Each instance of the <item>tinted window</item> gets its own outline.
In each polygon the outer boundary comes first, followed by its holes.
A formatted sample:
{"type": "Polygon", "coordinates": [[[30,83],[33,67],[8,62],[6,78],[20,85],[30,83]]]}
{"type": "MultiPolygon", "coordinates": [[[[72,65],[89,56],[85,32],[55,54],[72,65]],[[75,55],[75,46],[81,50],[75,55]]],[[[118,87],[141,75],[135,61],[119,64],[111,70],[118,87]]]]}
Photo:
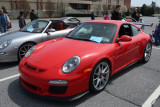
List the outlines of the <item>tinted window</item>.
{"type": "Polygon", "coordinates": [[[132,25],[131,24],[133,36],[135,36],[139,34],[140,33],[140,29],[132,25]]]}
{"type": "Polygon", "coordinates": [[[79,22],[80,21],[75,18],[72,18],[71,21],[75,22],[79,22]]]}
{"type": "Polygon", "coordinates": [[[117,25],[113,24],[103,23],[84,23],[82,24],[74,30],[68,35],[68,38],[76,39],[80,40],[91,41],[101,43],[112,43],[115,36],[115,34],[117,30],[117,25]]]}
{"type": "Polygon", "coordinates": [[[124,36],[122,35],[132,36],[132,33],[131,28],[129,24],[125,24],[127,25],[122,25],[120,28],[119,33],[119,37],[124,36]]]}

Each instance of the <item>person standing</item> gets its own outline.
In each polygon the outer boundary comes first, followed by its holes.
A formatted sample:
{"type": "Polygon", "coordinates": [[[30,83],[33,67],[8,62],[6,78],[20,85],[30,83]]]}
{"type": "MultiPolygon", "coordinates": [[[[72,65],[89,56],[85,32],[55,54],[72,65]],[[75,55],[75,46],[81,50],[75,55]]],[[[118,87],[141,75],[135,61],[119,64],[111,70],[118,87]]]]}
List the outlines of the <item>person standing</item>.
{"type": "Polygon", "coordinates": [[[32,21],[39,18],[38,15],[37,13],[37,15],[34,13],[34,9],[32,9],[30,15],[30,17],[31,21],[32,21]]]}
{"type": "Polygon", "coordinates": [[[110,20],[108,13],[107,11],[104,17],[104,20],[110,20]]]}
{"type": "Polygon", "coordinates": [[[19,21],[19,25],[20,29],[24,27],[26,24],[24,16],[25,15],[23,11],[20,11],[20,16],[18,17],[19,21]]]}
{"type": "Polygon", "coordinates": [[[120,12],[121,6],[119,5],[117,5],[116,8],[117,9],[112,12],[111,20],[122,20],[121,13],[120,12]]]}
{"type": "Polygon", "coordinates": [[[138,8],[135,8],[134,13],[133,11],[132,18],[133,18],[137,21],[141,20],[140,19],[140,13],[138,12],[138,8]]]}
{"type": "Polygon", "coordinates": [[[0,23],[1,33],[3,33],[7,32],[7,14],[3,13],[3,11],[4,10],[0,9],[0,23]]]}
{"type": "Polygon", "coordinates": [[[95,20],[95,16],[93,11],[91,14],[91,20],[95,20]]]}

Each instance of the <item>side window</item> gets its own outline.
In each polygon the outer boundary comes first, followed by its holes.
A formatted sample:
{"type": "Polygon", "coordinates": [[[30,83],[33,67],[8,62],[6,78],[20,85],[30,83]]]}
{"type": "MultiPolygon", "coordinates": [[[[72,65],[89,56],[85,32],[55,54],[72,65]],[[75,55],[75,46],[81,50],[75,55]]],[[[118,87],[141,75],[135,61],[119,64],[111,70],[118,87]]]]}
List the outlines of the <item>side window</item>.
{"type": "Polygon", "coordinates": [[[133,35],[134,36],[138,35],[140,33],[140,29],[132,25],[131,24],[133,35]]]}
{"type": "Polygon", "coordinates": [[[78,22],[80,21],[74,18],[70,19],[74,22],[78,22]]]}
{"type": "Polygon", "coordinates": [[[123,34],[124,35],[132,36],[132,33],[131,28],[129,24],[125,24],[121,26],[119,32],[119,36],[120,38],[123,34]]]}

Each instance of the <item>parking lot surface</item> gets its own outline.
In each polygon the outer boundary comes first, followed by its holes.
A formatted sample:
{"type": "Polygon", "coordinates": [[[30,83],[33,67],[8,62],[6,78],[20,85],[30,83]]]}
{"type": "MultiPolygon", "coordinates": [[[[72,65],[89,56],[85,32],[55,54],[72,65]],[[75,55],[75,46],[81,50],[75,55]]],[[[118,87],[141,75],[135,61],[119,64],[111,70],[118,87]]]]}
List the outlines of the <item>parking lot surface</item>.
{"type": "MultiPolygon", "coordinates": [[[[23,92],[19,86],[18,75],[19,75],[18,68],[18,62],[6,63],[0,63],[0,107],[55,107],[66,106],[70,107],[74,106],[83,107],[139,107],[143,105],[159,86],[160,84],[160,46],[154,46],[153,44],[152,56],[149,62],[145,64],[143,64],[139,62],[121,71],[112,77],[111,78],[105,90],[100,93],[95,94],[91,93],[89,93],[77,100],[69,102],[57,102],[38,98],[34,97],[23,92]]],[[[143,17],[144,22],[147,23],[154,23],[154,27],[146,27],[145,30],[146,33],[151,34],[153,29],[155,29],[155,25],[158,24],[158,18],[154,17],[143,17]]],[[[9,30],[14,31],[19,29],[18,26],[18,21],[14,20],[12,22],[13,27],[9,30]]],[[[156,99],[154,99],[153,106],[154,107],[160,107],[160,98],[156,99]]],[[[79,18],[80,20],[85,21],[91,19],[89,18],[79,18]]],[[[96,18],[99,19],[103,19],[101,18],[96,18]]],[[[27,20],[28,24],[29,20],[27,20]]]]}

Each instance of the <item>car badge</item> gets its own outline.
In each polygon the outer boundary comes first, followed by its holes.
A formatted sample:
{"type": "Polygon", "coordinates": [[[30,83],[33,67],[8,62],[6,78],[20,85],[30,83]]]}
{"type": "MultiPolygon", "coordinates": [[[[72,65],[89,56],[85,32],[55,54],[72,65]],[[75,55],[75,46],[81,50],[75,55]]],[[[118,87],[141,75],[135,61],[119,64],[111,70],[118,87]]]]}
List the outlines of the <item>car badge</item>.
{"type": "Polygon", "coordinates": [[[37,63],[41,61],[39,60],[36,61],[37,63]]]}

